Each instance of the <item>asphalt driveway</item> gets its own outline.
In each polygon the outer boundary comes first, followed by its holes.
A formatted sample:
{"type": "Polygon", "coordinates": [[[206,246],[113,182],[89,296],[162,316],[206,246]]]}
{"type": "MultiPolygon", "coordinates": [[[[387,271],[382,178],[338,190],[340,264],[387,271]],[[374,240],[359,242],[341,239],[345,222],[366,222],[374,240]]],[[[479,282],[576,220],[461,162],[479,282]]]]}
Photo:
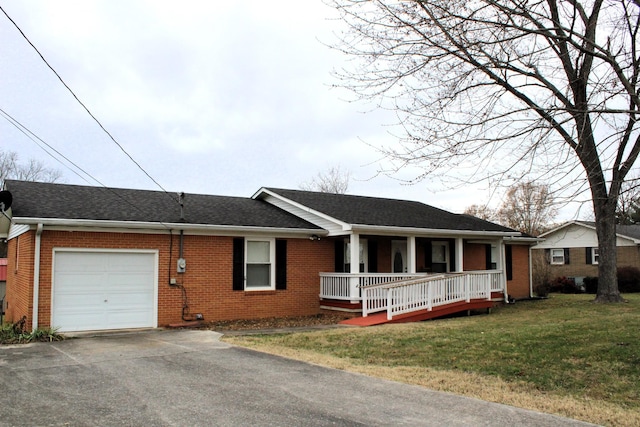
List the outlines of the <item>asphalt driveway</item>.
{"type": "Polygon", "coordinates": [[[421,388],[321,367],[231,346],[219,341],[220,334],[209,331],[171,330],[155,330],[142,332],[73,339],[54,343],[41,343],[19,346],[0,346],[0,426],[328,426],[483,426],[568,426],[587,425],[572,420],[428,390],[421,388]]]}

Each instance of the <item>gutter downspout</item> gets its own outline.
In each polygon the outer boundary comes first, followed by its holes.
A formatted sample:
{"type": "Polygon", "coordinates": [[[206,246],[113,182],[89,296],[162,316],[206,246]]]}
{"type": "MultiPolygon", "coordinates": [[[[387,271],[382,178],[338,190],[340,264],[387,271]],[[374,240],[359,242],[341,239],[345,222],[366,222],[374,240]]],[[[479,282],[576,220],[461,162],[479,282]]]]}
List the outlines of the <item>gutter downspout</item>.
{"type": "Polygon", "coordinates": [[[33,296],[33,303],[32,326],[32,330],[37,329],[38,325],[39,296],[39,283],[41,243],[41,237],[43,230],[43,223],[38,223],[36,231],[35,248],[34,259],[34,263],[33,296]]]}

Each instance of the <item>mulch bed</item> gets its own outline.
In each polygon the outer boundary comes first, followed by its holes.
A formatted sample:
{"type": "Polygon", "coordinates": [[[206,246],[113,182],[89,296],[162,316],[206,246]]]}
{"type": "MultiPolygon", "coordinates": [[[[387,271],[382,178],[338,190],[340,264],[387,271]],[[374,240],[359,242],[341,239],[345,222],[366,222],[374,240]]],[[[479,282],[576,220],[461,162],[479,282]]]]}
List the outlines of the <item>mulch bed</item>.
{"type": "Polygon", "coordinates": [[[319,315],[278,318],[264,318],[258,319],[236,320],[207,322],[200,326],[202,329],[223,330],[249,330],[272,329],[303,327],[325,325],[334,325],[349,317],[342,314],[322,314],[317,314],[319,315]]]}

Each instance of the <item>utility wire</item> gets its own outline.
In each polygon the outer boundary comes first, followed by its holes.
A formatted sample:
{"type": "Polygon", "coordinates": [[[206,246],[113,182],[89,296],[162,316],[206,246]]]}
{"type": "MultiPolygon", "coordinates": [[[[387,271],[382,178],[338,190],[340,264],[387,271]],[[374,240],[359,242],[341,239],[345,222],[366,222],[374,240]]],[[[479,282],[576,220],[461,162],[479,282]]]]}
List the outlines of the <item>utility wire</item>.
{"type": "MultiPolygon", "coordinates": [[[[88,180],[59,159],[46,149],[40,145],[39,141],[86,175],[105,189],[113,194],[127,204],[137,210],[144,213],[143,209],[125,198],[114,189],[107,186],[83,169],[52,146],[38,136],[17,120],[14,118],[1,108],[0,109],[0,114],[9,122],[53,158],[86,182],[90,184],[88,180]]],[[[173,229],[160,220],[159,222],[162,226],[171,231],[173,229]]]]}
{"type": "Polygon", "coordinates": [[[179,204],[179,201],[176,199],[165,189],[134,159],[112,135],[93,114],[83,102],[78,97],[57,72],[49,63],[12,18],[7,13],[0,5],[0,9],[7,18],[12,23],[22,36],[36,52],[47,66],[71,94],[75,99],[106,134],[120,149],[135,165],[169,197],[175,202],[179,204]]]}
{"type": "Polygon", "coordinates": [[[41,143],[57,154],[65,160],[101,186],[106,187],[105,185],[67,157],[34,133],[29,129],[1,108],[0,107],[0,112],[7,121],[30,139],[51,157],[89,184],[92,184],[85,177],[81,175],[75,170],[71,168],[54,155],[46,148],[41,145],[41,143]]]}

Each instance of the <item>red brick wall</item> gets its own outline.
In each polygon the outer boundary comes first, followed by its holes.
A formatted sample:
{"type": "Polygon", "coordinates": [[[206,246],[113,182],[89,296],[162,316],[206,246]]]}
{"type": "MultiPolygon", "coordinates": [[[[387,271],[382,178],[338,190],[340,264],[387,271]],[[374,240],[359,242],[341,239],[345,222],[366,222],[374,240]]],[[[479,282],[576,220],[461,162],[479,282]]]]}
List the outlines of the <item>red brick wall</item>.
{"type": "Polygon", "coordinates": [[[33,271],[34,263],[35,231],[31,231],[9,241],[7,254],[8,258],[6,289],[6,299],[8,305],[6,315],[6,320],[12,322],[18,321],[25,314],[28,322],[27,328],[31,330],[31,317],[33,302],[33,271]]]}
{"type": "MultiPolygon", "coordinates": [[[[39,305],[39,327],[50,326],[51,312],[52,257],[54,248],[123,249],[145,249],[158,251],[158,326],[181,322],[183,302],[182,292],[179,287],[169,285],[169,277],[175,278],[186,290],[190,314],[201,313],[207,321],[280,316],[310,315],[319,313],[319,272],[333,271],[333,244],[330,240],[312,241],[308,239],[288,239],[287,250],[287,290],[245,292],[232,290],[232,257],[233,237],[205,236],[184,236],[183,255],[187,262],[186,273],[176,274],[176,262],[179,256],[179,236],[174,235],[172,252],[170,260],[170,234],[151,234],[66,232],[45,230],[42,235],[39,305]]],[[[10,241],[9,250],[15,249],[17,243],[21,249],[18,273],[9,276],[7,285],[10,295],[10,319],[17,319],[26,314],[31,322],[33,259],[33,231],[10,241]]],[[[10,264],[10,273],[15,268],[10,264]]]]}
{"type": "Polygon", "coordinates": [[[530,274],[529,251],[529,245],[510,245],[512,249],[512,280],[507,281],[507,291],[510,296],[516,299],[530,298],[530,274]]]}

